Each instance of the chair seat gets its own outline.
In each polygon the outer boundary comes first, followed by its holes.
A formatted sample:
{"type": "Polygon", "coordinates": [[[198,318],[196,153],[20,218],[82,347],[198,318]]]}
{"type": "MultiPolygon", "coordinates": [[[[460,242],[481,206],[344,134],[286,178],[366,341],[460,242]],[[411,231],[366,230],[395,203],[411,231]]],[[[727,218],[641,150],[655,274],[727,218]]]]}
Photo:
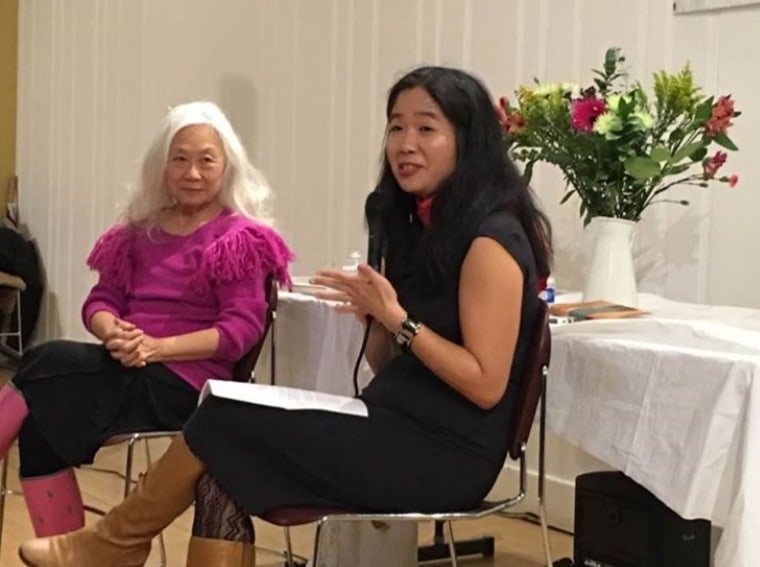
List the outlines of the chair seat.
{"type": "Polygon", "coordinates": [[[284,507],[270,510],[260,516],[264,520],[275,525],[282,526],[297,526],[316,522],[326,516],[356,513],[353,511],[344,509],[334,508],[302,507],[284,507]]]}

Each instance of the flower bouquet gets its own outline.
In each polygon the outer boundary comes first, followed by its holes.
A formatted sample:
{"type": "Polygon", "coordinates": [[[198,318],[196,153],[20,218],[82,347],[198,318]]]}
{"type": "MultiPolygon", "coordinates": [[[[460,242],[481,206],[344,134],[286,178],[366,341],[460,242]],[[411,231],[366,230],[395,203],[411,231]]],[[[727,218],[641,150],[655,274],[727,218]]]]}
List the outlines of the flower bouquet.
{"type": "Polygon", "coordinates": [[[638,221],[649,206],[659,202],[689,203],[684,200],[667,200],[661,195],[676,184],[706,187],[712,182],[727,183],[731,188],[738,182],[738,176],[719,174],[729,152],[738,149],[727,133],[738,115],[730,95],[716,97],[705,95],[695,83],[690,67],[686,65],[674,75],[663,71],[654,73],[652,94],[648,94],[641,84],[631,82],[623,66],[625,59],[617,47],[606,51],[603,69],[594,71],[593,84],[587,87],[564,83],[551,83],[519,88],[514,103],[502,97],[497,108],[504,135],[502,139],[513,158],[524,164],[524,173],[529,180],[536,162],[552,163],[561,170],[568,185],[562,203],[575,194],[580,198],[580,214],[586,223],[598,216],[638,221]]]}

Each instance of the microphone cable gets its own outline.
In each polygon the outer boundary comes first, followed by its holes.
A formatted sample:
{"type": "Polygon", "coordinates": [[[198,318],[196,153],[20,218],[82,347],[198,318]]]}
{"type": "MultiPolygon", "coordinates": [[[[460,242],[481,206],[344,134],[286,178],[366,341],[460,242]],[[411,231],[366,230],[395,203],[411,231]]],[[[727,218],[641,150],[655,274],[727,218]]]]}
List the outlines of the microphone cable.
{"type": "Polygon", "coordinates": [[[358,376],[359,368],[367,346],[368,338],[371,328],[373,319],[371,315],[366,315],[366,321],[367,321],[360,349],[355,364],[353,374],[353,381],[355,397],[359,397],[359,389],[358,376]]]}

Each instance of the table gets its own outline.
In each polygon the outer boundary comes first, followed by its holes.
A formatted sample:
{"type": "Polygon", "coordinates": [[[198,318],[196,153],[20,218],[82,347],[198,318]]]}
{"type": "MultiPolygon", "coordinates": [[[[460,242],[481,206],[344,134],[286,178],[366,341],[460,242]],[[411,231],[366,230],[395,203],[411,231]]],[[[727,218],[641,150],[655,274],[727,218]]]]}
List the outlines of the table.
{"type": "MultiPolygon", "coordinates": [[[[760,563],[760,538],[757,534],[760,516],[760,310],[676,303],[648,294],[640,294],[639,305],[653,314],[647,318],[576,323],[554,327],[552,360],[548,383],[548,429],[634,479],[684,518],[706,518],[724,529],[715,557],[716,567],[757,567],[760,563]]],[[[577,301],[577,296],[560,296],[557,301],[577,301]]]]}

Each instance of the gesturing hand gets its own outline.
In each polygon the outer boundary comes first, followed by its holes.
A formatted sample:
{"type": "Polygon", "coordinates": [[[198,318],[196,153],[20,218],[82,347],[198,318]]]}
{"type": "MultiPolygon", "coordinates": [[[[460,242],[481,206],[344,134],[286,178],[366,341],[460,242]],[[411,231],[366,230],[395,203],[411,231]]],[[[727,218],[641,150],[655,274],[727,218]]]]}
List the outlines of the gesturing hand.
{"type": "Polygon", "coordinates": [[[391,283],[382,275],[366,264],[360,263],[355,273],[336,270],[320,270],[311,282],[331,289],[330,291],[318,292],[317,296],[323,299],[339,302],[336,306],[337,310],[344,313],[352,313],[364,320],[365,315],[370,315],[390,331],[395,332],[403,318],[405,312],[398,301],[396,292],[391,283]]]}

